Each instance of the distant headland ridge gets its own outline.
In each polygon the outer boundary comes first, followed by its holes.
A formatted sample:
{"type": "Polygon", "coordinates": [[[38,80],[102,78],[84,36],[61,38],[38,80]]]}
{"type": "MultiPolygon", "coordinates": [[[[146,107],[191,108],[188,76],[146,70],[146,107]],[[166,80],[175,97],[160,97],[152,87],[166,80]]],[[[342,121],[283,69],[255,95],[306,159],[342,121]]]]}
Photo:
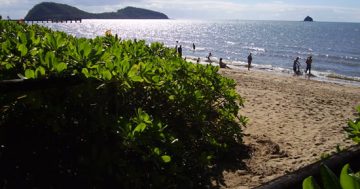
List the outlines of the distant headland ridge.
{"type": "Polygon", "coordinates": [[[168,19],[168,16],[162,13],[150,10],[140,8],[132,7],[128,7],[121,9],[116,12],[92,13],[87,12],[79,9],[75,7],[64,4],[55,3],[51,2],[43,2],[34,6],[28,13],[25,18],[25,20],[58,20],[81,19],[168,19]]]}

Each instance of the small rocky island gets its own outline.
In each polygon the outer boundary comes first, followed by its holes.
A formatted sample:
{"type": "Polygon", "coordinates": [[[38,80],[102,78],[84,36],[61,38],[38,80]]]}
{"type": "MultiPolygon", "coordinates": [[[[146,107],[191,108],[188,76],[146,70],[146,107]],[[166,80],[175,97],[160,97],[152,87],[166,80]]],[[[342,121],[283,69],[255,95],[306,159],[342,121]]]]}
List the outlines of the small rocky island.
{"type": "Polygon", "coordinates": [[[128,7],[121,9],[116,12],[94,13],[90,13],[68,5],[50,2],[43,2],[34,6],[28,13],[25,18],[25,20],[35,20],[39,21],[46,20],[61,20],[84,19],[168,19],[168,16],[162,13],[150,10],[133,7],[128,7]]]}
{"type": "Polygon", "coordinates": [[[309,22],[313,22],[313,18],[309,16],[307,16],[304,20],[304,21],[309,22]]]}

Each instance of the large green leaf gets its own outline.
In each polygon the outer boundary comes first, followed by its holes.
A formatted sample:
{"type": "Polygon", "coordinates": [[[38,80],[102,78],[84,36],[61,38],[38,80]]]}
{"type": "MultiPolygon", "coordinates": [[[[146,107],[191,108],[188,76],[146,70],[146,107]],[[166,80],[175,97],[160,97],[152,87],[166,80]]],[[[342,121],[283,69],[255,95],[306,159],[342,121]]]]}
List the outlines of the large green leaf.
{"type": "Polygon", "coordinates": [[[85,40],[81,40],[83,41],[79,42],[78,51],[82,57],[84,59],[88,59],[89,55],[91,51],[91,47],[89,42],[85,40]]]}
{"type": "Polygon", "coordinates": [[[46,71],[45,71],[44,67],[40,66],[35,70],[35,76],[37,77],[44,76],[46,71]]]}
{"type": "Polygon", "coordinates": [[[57,60],[55,56],[55,53],[52,51],[50,51],[46,53],[45,58],[44,60],[48,68],[49,69],[55,66],[56,64],[57,66],[57,60]]]}
{"type": "Polygon", "coordinates": [[[164,163],[168,163],[171,162],[171,157],[167,155],[165,155],[161,156],[161,157],[164,163]]]}
{"type": "Polygon", "coordinates": [[[135,64],[131,67],[131,68],[129,72],[128,73],[129,78],[130,77],[134,77],[134,76],[138,75],[139,69],[139,65],[135,64]]]}
{"type": "Polygon", "coordinates": [[[13,64],[9,63],[5,63],[5,68],[7,69],[11,69],[15,67],[13,64]]]}
{"type": "Polygon", "coordinates": [[[66,40],[60,33],[57,33],[55,36],[55,42],[56,40],[55,46],[56,44],[56,49],[57,49],[61,48],[65,46],[67,41],[66,40]]]}
{"type": "Polygon", "coordinates": [[[152,121],[149,115],[141,109],[139,108],[137,112],[138,116],[142,122],[149,124],[153,123],[152,122],[152,121]]]}
{"type": "Polygon", "coordinates": [[[60,63],[56,65],[55,68],[58,73],[62,72],[63,70],[67,69],[67,64],[65,63],[60,63]]]}
{"type": "Polygon", "coordinates": [[[90,77],[90,74],[87,68],[82,68],[82,72],[86,78],[90,77]]]}
{"type": "Polygon", "coordinates": [[[135,127],[135,128],[133,132],[135,134],[136,133],[140,133],[144,131],[146,129],[147,125],[145,123],[141,123],[139,124],[135,127]]]}
{"type": "Polygon", "coordinates": [[[130,64],[127,56],[126,58],[125,56],[124,60],[120,61],[119,61],[118,65],[120,69],[120,71],[119,69],[121,75],[126,74],[128,73],[130,68],[130,64]]]}
{"type": "Polygon", "coordinates": [[[29,36],[31,41],[34,46],[37,46],[40,42],[41,39],[35,35],[35,31],[34,30],[30,30],[29,32],[29,36]]]}
{"type": "Polygon", "coordinates": [[[305,179],[304,180],[302,184],[302,188],[305,189],[321,189],[320,187],[312,176],[310,176],[305,179]]]}
{"type": "Polygon", "coordinates": [[[340,176],[340,183],[342,188],[345,189],[360,189],[360,182],[356,180],[353,176],[349,175],[349,171],[350,167],[349,164],[346,164],[342,169],[340,176]]]}
{"type": "Polygon", "coordinates": [[[109,80],[113,79],[112,78],[112,75],[110,71],[108,70],[104,70],[102,73],[104,79],[109,80]]]}
{"type": "Polygon", "coordinates": [[[340,183],[338,178],[336,176],[326,165],[322,165],[320,168],[320,172],[323,184],[323,187],[326,189],[341,189],[340,183]]]}
{"type": "Polygon", "coordinates": [[[195,93],[196,100],[197,99],[201,100],[204,96],[202,95],[201,91],[197,90],[193,93],[195,93]]]}
{"type": "Polygon", "coordinates": [[[28,51],[28,50],[25,44],[21,44],[18,46],[18,50],[22,53],[21,54],[22,57],[27,55],[28,51]]]}
{"type": "Polygon", "coordinates": [[[35,78],[35,74],[34,70],[28,69],[26,70],[25,71],[25,77],[29,79],[35,78]]]}
{"type": "Polygon", "coordinates": [[[57,48],[56,39],[55,41],[54,34],[50,33],[47,33],[45,36],[45,43],[49,49],[54,50],[58,49],[57,48]]]}
{"type": "Polygon", "coordinates": [[[161,152],[159,148],[157,147],[156,146],[153,150],[154,153],[159,156],[161,152]]]}
{"type": "Polygon", "coordinates": [[[2,43],[1,47],[3,48],[1,49],[0,50],[6,51],[4,52],[8,54],[10,53],[9,49],[11,46],[11,44],[8,38],[6,41],[2,43]]]}
{"type": "Polygon", "coordinates": [[[22,32],[18,32],[18,34],[17,34],[20,39],[21,44],[22,44],[26,46],[28,41],[27,38],[26,34],[22,32]]]}
{"type": "Polygon", "coordinates": [[[139,72],[139,65],[135,64],[136,65],[133,65],[128,73],[128,76],[132,81],[137,82],[142,82],[144,81],[142,77],[139,74],[138,76],[139,72]]]}

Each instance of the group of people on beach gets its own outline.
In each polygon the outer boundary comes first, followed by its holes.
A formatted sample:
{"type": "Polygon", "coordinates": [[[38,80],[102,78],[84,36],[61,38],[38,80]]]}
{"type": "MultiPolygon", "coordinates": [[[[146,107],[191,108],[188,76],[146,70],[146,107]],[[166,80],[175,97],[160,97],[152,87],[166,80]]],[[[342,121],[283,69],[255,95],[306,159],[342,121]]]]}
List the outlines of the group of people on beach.
{"type": "MultiPolygon", "coordinates": [[[[179,45],[179,43],[177,40],[176,43],[175,49],[176,53],[180,56],[178,57],[182,57],[182,45],[179,45]]],[[[193,51],[195,51],[196,47],[194,43],[192,44],[193,48],[193,51]]]]}
{"type": "MultiPolygon", "coordinates": [[[[293,63],[293,68],[294,74],[298,75],[302,75],[302,72],[300,70],[300,65],[301,67],[300,60],[299,62],[300,57],[296,57],[296,58],[293,63]]],[[[309,75],[311,75],[311,70],[312,60],[312,56],[309,56],[306,60],[306,62],[305,60],[306,66],[305,72],[306,74],[308,70],[309,71],[309,75]]]]}
{"type": "MultiPolygon", "coordinates": [[[[302,71],[301,73],[300,68],[301,65],[299,59],[300,61],[300,57],[296,57],[296,58],[293,63],[293,70],[295,75],[302,75],[302,71]]],[[[309,71],[309,77],[311,74],[311,69],[312,61],[312,56],[308,56],[305,62],[306,64],[305,74],[306,73],[309,71]]],[[[177,40],[175,48],[176,52],[179,56],[180,57],[182,57],[182,46],[178,44],[180,43],[177,40]]],[[[252,61],[253,59],[251,51],[247,57],[248,66],[247,64],[248,71],[249,69],[250,71],[252,61]]],[[[226,63],[223,62],[223,58],[220,58],[219,61],[219,67],[222,68],[229,68],[226,63]]],[[[206,57],[208,62],[212,62],[211,58],[213,55],[210,51],[209,53],[206,57]]],[[[195,51],[196,47],[194,43],[192,44],[193,48],[193,51],[195,51]]],[[[197,62],[198,64],[200,61],[200,57],[198,57],[197,62]]]]}
{"type": "MultiPolygon", "coordinates": [[[[251,65],[253,57],[252,59],[252,53],[250,53],[247,58],[248,62],[248,70],[250,70],[251,65]]],[[[229,68],[222,60],[222,58],[219,59],[219,64],[220,68],[229,68]]],[[[207,57],[209,62],[211,62],[210,57],[212,56],[211,51],[207,57]]]]}
{"type": "MultiPolygon", "coordinates": [[[[179,57],[182,57],[182,46],[181,44],[180,46],[178,41],[176,41],[175,50],[179,57]]],[[[252,53],[250,53],[247,58],[248,62],[248,70],[250,70],[251,65],[253,57],[252,59],[252,53]]],[[[226,63],[224,63],[222,58],[219,59],[219,64],[220,68],[229,68],[226,63]]],[[[207,57],[206,55],[207,61],[211,63],[212,62],[211,57],[213,56],[211,52],[210,51],[207,57]]],[[[194,52],[196,50],[196,46],[194,42],[192,45],[193,49],[194,52]]],[[[198,64],[200,61],[200,57],[198,57],[197,62],[198,64]]],[[[185,59],[186,61],[186,56],[185,59]]]]}

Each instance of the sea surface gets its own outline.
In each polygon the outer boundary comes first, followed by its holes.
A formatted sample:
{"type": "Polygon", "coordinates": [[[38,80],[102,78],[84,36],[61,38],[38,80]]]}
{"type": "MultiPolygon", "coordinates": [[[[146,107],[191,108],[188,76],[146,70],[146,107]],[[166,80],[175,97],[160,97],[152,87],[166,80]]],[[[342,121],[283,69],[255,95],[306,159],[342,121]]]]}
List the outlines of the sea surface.
{"type": "Polygon", "coordinates": [[[245,66],[249,52],[253,53],[253,64],[255,69],[259,69],[292,74],[292,66],[295,58],[299,56],[302,70],[306,67],[305,61],[308,56],[313,56],[312,73],[318,78],[336,78],[360,83],[360,23],[309,22],[283,21],[241,21],[237,20],[219,21],[173,20],[83,20],[83,23],[47,23],[41,24],[50,28],[68,33],[78,37],[93,38],[97,36],[104,36],[107,30],[111,30],[112,34],[116,34],[123,39],[130,39],[145,40],[149,43],[156,42],[163,42],[166,46],[175,48],[176,42],[183,47],[183,56],[194,59],[200,57],[203,61],[210,51],[213,55],[212,60],[216,62],[220,57],[233,68],[240,68],[245,66]],[[195,52],[192,46],[193,42],[196,47],[195,52]]]}

